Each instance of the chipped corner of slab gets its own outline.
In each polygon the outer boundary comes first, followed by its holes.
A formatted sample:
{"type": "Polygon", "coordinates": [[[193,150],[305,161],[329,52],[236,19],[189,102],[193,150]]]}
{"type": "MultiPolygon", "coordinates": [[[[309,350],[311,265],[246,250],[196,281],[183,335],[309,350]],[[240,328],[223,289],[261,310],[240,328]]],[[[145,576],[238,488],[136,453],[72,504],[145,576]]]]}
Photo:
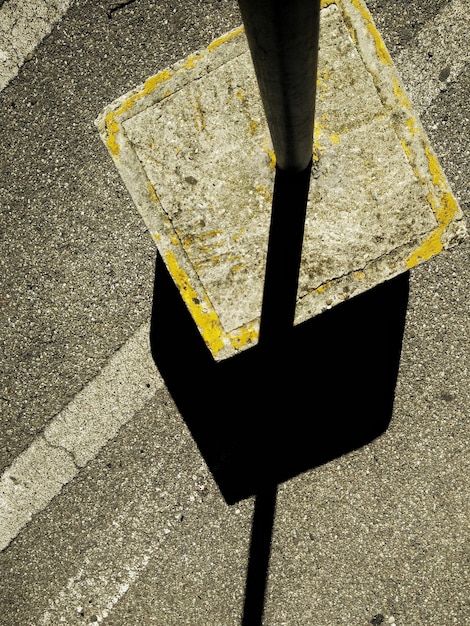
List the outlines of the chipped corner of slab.
{"type": "MultiPolygon", "coordinates": [[[[107,107],[95,123],[211,353],[217,361],[257,344],[274,175],[275,161],[244,34],[241,27],[214,41],[207,49],[148,79],[145,83],[107,107]]],[[[466,233],[461,212],[396,73],[388,53],[365,6],[360,0],[326,0],[322,2],[313,167],[299,280],[296,323],[300,323],[345,300],[411,268],[460,241],[466,233]]]]}

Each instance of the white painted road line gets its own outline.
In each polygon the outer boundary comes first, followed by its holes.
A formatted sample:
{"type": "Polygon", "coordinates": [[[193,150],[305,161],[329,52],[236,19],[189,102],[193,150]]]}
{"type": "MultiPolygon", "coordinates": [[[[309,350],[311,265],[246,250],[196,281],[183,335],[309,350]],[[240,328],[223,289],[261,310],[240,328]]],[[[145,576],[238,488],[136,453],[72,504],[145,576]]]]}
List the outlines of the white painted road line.
{"type": "Polygon", "coordinates": [[[414,107],[419,113],[423,112],[447,85],[455,81],[464,68],[470,61],[470,14],[468,0],[453,0],[442,8],[434,19],[425,24],[409,47],[394,58],[399,74],[406,87],[414,107]]]}
{"type": "Polygon", "coordinates": [[[102,372],[83,389],[52,421],[41,435],[11,465],[0,478],[0,550],[4,549],[10,542],[31,519],[33,515],[44,509],[61,490],[99,451],[164,385],[152,359],[149,344],[149,326],[145,323],[136,332],[108,362],[102,372]]]}
{"type": "Polygon", "coordinates": [[[156,543],[141,556],[135,555],[117,575],[103,576],[93,556],[89,557],[87,564],[92,564],[93,573],[80,569],[75,576],[71,577],[55,599],[50,602],[50,608],[44,612],[40,620],[40,626],[52,626],[58,622],[72,624],[81,622],[80,615],[87,598],[91,595],[95,598],[99,597],[101,608],[95,612],[94,623],[100,623],[105,620],[127,592],[131,585],[137,580],[139,576],[146,568],[151,558],[159,547],[160,543],[156,543]]]}
{"type": "Polygon", "coordinates": [[[0,7],[0,91],[4,89],[12,79],[16,76],[27,57],[51,31],[67,10],[74,0],[8,0],[0,7]]]}

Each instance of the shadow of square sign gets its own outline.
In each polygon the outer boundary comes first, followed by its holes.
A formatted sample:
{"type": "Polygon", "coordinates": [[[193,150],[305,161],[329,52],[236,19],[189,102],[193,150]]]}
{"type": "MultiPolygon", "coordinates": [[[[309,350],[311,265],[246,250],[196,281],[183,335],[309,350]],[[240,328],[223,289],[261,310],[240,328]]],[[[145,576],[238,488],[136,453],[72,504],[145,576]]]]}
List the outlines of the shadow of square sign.
{"type": "MultiPolygon", "coordinates": [[[[275,169],[275,159],[244,32],[241,27],[214,41],[208,48],[149,78],[144,84],[107,106],[95,123],[178,288],[215,360],[220,360],[257,344],[275,169]]],[[[461,211],[421,126],[365,5],[359,0],[322,1],[314,147],[314,161],[306,219],[295,320],[297,324],[424,261],[463,239],[465,232],[461,211]]]]}

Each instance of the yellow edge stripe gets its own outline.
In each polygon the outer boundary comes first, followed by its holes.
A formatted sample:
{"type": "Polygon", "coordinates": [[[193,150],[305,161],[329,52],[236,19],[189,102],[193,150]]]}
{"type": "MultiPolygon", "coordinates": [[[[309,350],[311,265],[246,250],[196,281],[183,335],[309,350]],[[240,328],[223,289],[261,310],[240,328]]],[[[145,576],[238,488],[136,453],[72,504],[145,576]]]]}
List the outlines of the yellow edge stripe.
{"type": "MultiPolygon", "coordinates": [[[[106,144],[110,152],[115,158],[118,156],[120,148],[117,138],[119,127],[118,117],[133,108],[137,102],[154,91],[159,85],[168,80],[173,76],[175,72],[169,69],[165,69],[145,81],[143,89],[139,92],[133,94],[115,111],[110,112],[106,117],[105,121],[108,137],[106,144]]],[[[199,54],[194,54],[189,56],[177,71],[178,72],[193,68],[197,62],[226,42],[243,32],[243,26],[223,35],[212,42],[205,51],[199,54]]]]}
{"type": "Polygon", "coordinates": [[[224,338],[228,340],[234,349],[240,349],[248,343],[255,341],[259,334],[256,328],[252,326],[245,326],[230,333],[226,334],[215,311],[212,306],[207,295],[202,303],[191,283],[189,276],[184,269],[180,267],[174,253],[167,250],[164,256],[169,271],[180,292],[183,299],[201,333],[204,340],[214,357],[218,354],[225,344],[224,338]]]}
{"type": "Polygon", "coordinates": [[[360,0],[350,0],[352,5],[359,11],[366,25],[368,31],[374,40],[378,59],[385,65],[392,66],[392,60],[388,51],[379,33],[374,24],[373,19],[365,4],[360,0]]]}
{"type": "MultiPolygon", "coordinates": [[[[424,136],[416,124],[414,118],[410,117],[407,122],[408,129],[411,134],[420,133],[428,163],[428,167],[438,198],[430,194],[428,199],[438,224],[421,245],[408,258],[406,262],[407,270],[412,268],[442,251],[443,247],[442,236],[459,210],[458,205],[446,182],[444,174],[436,157],[432,151],[424,136]]],[[[372,16],[362,0],[350,0],[353,6],[358,10],[366,24],[367,30],[374,40],[377,57],[384,65],[393,66],[390,55],[380,35],[374,24],[372,16]]],[[[394,95],[401,106],[407,109],[412,109],[412,105],[396,78],[392,77],[394,95]]],[[[410,146],[401,139],[402,146],[409,161],[411,153],[410,146]]],[[[337,0],[322,0],[321,8],[337,3],[337,0]]],[[[329,281],[315,290],[321,293],[333,282],[329,281]]],[[[422,181],[422,175],[413,167],[416,176],[422,181]]],[[[320,135],[320,127],[316,132],[320,135]]]]}
{"type": "Polygon", "coordinates": [[[438,224],[418,249],[413,252],[407,260],[407,268],[410,269],[422,262],[429,259],[443,250],[442,236],[454,217],[458,212],[458,205],[453,195],[448,188],[446,184],[443,172],[436,157],[432,152],[429,146],[425,144],[425,149],[433,184],[438,193],[437,197],[430,195],[429,200],[438,224]]]}
{"type": "Polygon", "coordinates": [[[234,37],[240,34],[244,31],[244,27],[241,26],[221,36],[208,45],[207,50],[208,52],[212,52],[225,43],[234,37]]]}
{"type": "Polygon", "coordinates": [[[144,87],[140,92],[134,94],[124,101],[122,105],[117,110],[110,113],[105,117],[105,122],[108,134],[108,138],[106,143],[109,150],[114,157],[118,156],[120,148],[119,144],[117,140],[117,135],[119,131],[119,124],[116,118],[133,107],[135,103],[155,90],[157,86],[169,79],[174,74],[169,70],[164,70],[146,80],[144,87]]]}
{"type": "MultiPolygon", "coordinates": [[[[437,158],[427,142],[426,137],[421,131],[414,117],[410,116],[406,123],[408,131],[411,135],[419,134],[428,163],[428,171],[431,175],[433,185],[437,195],[429,194],[428,199],[437,222],[437,226],[417,249],[406,260],[406,269],[411,269],[420,263],[429,259],[443,250],[442,236],[459,210],[457,203],[447,184],[445,176],[437,158]]],[[[401,107],[412,111],[412,105],[396,78],[392,78],[394,95],[401,107]]],[[[421,174],[411,161],[412,153],[409,145],[401,138],[402,147],[418,179],[424,179],[421,174]]]]}

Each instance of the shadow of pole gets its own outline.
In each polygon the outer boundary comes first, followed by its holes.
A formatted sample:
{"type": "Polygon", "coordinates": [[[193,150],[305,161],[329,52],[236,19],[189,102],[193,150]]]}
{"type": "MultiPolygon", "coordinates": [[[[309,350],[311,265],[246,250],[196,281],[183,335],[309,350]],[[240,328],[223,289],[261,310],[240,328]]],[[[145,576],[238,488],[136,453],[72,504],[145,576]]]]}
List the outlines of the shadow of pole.
{"type": "MultiPolygon", "coordinates": [[[[260,88],[273,132],[290,120],[289,111],[299,111],[298,102],[304,103],[302,115],[294,115],[299,141],[294,141],[290,132],[277,138],[276,155],[284,158],[288,167],[276,170],[258,346],[218,363],[213,360],[160,256],[157,256],[150,340],[153,357],[180,412],[228,505],[255,494],[255,501],[242,626],[260,626],[262,622],[278,484],[372,441],[387,429],[392,412],[408,296],[408,274],[401,275],[343,303],[302,324],[293,327],[311,164],[305,167],[311,155],[316,54],[316,40],[308,34],[318,29],[319,3],[294,2],[297,10],[292,12],[292,3],[252,2],[244,0],[240,3],[250,41],[258,51],[255,55],[260,88]],[[274,6],[284,8],[293,33],[304,31],[303,7],[308,7],[310,17],[304,32],[309,42],[304,61],[313,77],[305,100],[306,73],[299,67],[288,28],[282,37],[293,62],[292,89],[280,89],[280,98],[270,98],[273,75],[275,88],[284,73],[284,56],[275,44],[273,49],[276,71],[272,73],[270,58],[263,56],[275,33],[283,33],[284,17],[275,13],[270,32],[253,27],[274,6]],[[262,41],[255,41],[260,32],[262,41]]],[[[297,43],[301,49],[305,42],[301,36],[297,43]]]]}
{"type": "Polygon", "coordinates": [[[285,341],[293,327],[296,308],[298,281],[301,259],[304,229],[312,163],[302,172],[287,172],[277,168],[275,177],[265,275],[260,326],[259,344],[267,349],[285,347],[285,341]]]}
{"type": "Polygon", "coordinates": [[[242,626],[256,626],[262,624],[265,593],[268,575],[272,533],[275,515],[277,484],[268,486],[258,493],[255,500],[252,527],[249,558],[246,581],[242,626]]]}
{"type": "MultiPolygon", "coordinates": [[[[298,262],[284,268],[284,279],[276,281],[277,269],[286,264],[286,241],[281,213],[277,222],[274,215],[269,245],[269,267],[267,271],[263,309],[262,336],[259,345],[219,363],[213,360],[161,259],[157,257],[151,332],[151,345],[153,357],[180,412],[228,505],[256,494],[245,598],[243,626],[258,626],[262,619],[275,506],[276,485],[370,442],[387,430],[392,413],[408,296],[408,274],[403,274],[296,327],[291,327],[293,285],[288,282],[298,273],[298,262]]],[[[279,210],[283,206],[285,186],[276,191],[279,210]]],[[[288,238],[302,242],[299,229],[288,238]]]]}
{"type": "MultiPolygon", "coordinates": [[[[259,344],[260,349],[271,355],[270,360],[289,362],[289,339],[294,323],[306,211],[312,163],[303,172],[286,172],[277,168],[275,177],[261,316],[259,344]]],[[[269,471],[262,481],[263,485],[255,497],[250,547],[247,572],[242,626],[261,626],[262,622],[276,504],[277,483],[270,483],[271,476],[269,471]]],[[[276,391],[283,389],[285,369],[276,366],[264,380],[273,390],[273,399],[280,400],[276,391]]],[[[268,440],[268,447],[274,452],[277,447],[268,432],[264,434],[268,440]]],[[[264,468],[269,469],[275,461],[273,457],[264,468]]]]}

